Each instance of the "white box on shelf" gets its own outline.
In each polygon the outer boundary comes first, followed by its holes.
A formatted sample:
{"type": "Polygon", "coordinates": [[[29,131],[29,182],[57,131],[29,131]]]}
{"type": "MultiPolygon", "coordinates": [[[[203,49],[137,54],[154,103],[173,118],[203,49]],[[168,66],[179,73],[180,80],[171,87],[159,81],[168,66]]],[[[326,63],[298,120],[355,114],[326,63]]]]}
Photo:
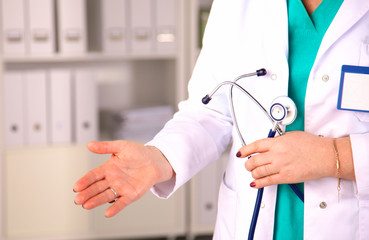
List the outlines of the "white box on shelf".
{"type": "Polygon", "coordinates": [[[123,53],[127,52],[128,36],[128,28],[127,24],[128,18],[128,0],[103,0],[101,8],[102,14],[102,31],[103,39],[102,43],[103,51],[107,53],[123,53]]]}
{"type": "Polygon", "coordinates": [[[86,143],[94,140],[98,140],[98,129],[97,96],[97,89],[95,77],[91,69],[76,69],[74,72],[74,121],[75,143],[86,143]]]}
{"type": "Polygon", "coordinates": [[[58,36],[59,50],[61,54],[65,54],[69,55],[73,54],[76,55],[85,53],[87,50],[87,36],[86,13],[86,4],[85,0],[57,0],[57,7],[58,36]]]}
{"type": "Polygon", "coordinates": [[[155,48],[157,52],[174,53],[176,52],[176,25],[177,19],[176,21],[177,11],[177,0],[156,0],[155,9],[154,16],[155,14],[155,35],[154,40],[155,44],[155,48]]]}
{"type": "Polygon", "coordinates": [[[27,70],[24,75],[25,97],[25,144],[30,145],[47,145],[47,128],[46,91],[46,70],[27,70]]]}
{"type": "Polygon", "coordinates": [[[153,4],[152,0],[135,0],[130,2],[131,10],[130,8],[131,15],[130,13],[131,19],[131,46],[133,54],[146,54],[152,52],[153,42],[153,34],[152,17],[153,9],[152,4],[153,4]]]}
{"type": "Polygon", "coordinates": [[[2,19],[2,24],[3,28],[2,31],[3,41],[2,39],[3,45],[3,52],[5,56],[15,56],[13,55],[21,56],[26,54],[25,25],[25,5],[23,0],[2,0],[2,14],[1,12],[2,19]]]}
{"type": "Polygon", "coordinates": [[[50,130],[50,143],[57,144],[72,143],[72,101],[71,71],[67,69],[51,69],[49,73],[49,95],[49,108],[50,130]]]}
{"type": "Polygon", "coordinates": [[[5,72],[3,76],[3,87],[4,115],[4,145],[9,146],[20,146],[24,145],[24,92],[23,77],[21,72],[17,72],[5,72]]]}
{"type": "Polygon", "coordinates": [[[29,20],[28,22],[29,24],[28,29],[29,51],[31,55],[50,55],[54,53],[55,49],[55,35],[54,12],[54,0],[28,0],[27,7],[29,20]]]}

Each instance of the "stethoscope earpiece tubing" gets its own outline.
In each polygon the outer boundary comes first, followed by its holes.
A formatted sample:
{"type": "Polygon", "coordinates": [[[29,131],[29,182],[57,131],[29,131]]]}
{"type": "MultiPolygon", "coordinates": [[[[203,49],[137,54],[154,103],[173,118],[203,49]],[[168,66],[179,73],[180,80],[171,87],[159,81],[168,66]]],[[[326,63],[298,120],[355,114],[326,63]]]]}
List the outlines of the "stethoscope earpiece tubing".
{"type": "MultiPolygon", "coordinates": [[[[295,105],[292,100],[286,97],[282,101],[288,100],[287,102],[293,102],[288,104],[275,103],[271,106],[276,108],[278,117],[271,115],[273,115],[271,110],[270,115],[267,110],[246,90],[243,87],[236,83],[239,80],[246,77],[255,76],[262,76],[266,75],[267,71],[263,68],[253,73],[246,74],[238,76],[234,81],[224,81],[217,85],[211,93],[202,98],[202,104],[208,104],[211,100],[214,94],[221,86],[226,85],[231,85],[229,94],[230,110],[234,125],[237,132],[240,140],[243,146],[247,145],[246,144],[240,131],[235,113],[233,99],[233,87],[236,87],[249,97],[266,115],[270,119],[274,126],[269,130],[268,138],[274,138],[275,134],[278,132],[279,135],[283,135],[283,131],[281,129],[279,125],[280,123],[288,125],[294,121],[295,117],[292,114],[292,118],[287,116],[287,107],[284,105],[295,105]],[[279,116],[280,113],[283,113],[283,116],[279,116]],[[282,122],[287,119],[287,123],[282,122]]],[[[248,239],[251,240],[254,238],[254,235],[261,204],[264,188],[258,189],[254,210],[249,231],[248,239]]],[[[296,184],[288,184],[291,188],[300,199],[304,202],[304,194],[297,188],[296,184]]],[[[296,107],[294,106],[295,112],[296,115],[296,107]]],[[[276,100],[282,100],[277,98],[276,100]]]]}

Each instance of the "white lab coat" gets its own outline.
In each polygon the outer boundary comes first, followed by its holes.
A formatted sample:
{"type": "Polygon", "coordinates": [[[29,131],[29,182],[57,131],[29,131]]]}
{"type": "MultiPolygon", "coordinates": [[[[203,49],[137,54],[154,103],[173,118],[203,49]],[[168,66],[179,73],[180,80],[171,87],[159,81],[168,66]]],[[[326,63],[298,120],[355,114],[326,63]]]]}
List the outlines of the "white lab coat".
{"type": "MultiPolygon", "coordinates": [[[[152,190],[161,197],[167,197],[211,161],[216,160],[225,149],[233,134],[233,145],[219,193],[218,212],[214,239],[228,240],[233,239],[247,239],[253,209],[257,191],[249,186],[253,179],[244,166],[245,160],[234,156],[241,145],[230,118],[228,97],[229,87],[222,88],[207,106],[202,106],[201,99],[222,81],[230,81],[242,74],[252,72],[260,68],[266,68],[268,72],[266,76],[243,79],[238,82],[257,98],[265,108],[269,108],[270,104],[275,97],[288,94],[288,30],[286,0],[214,0],[204,40],[204,46],[193,73],[189,86],[189,99],[179,105],[180,110],[159,134],[148,144],[158,147],[171,163],[176,173],[176,177],[170,181],[158,184],[152,190]]],[[[350,136],[351,140],[356,177],[356,181],[342,180],[340,203],[338,199],[336,178],[326,178],[305,182],[304,239],[369,239],[369,113],[336,110],[341,69],[342,64],[369,66],[369,0],[345,0],[323,39],[308,80],[305,111],[305,131],[317,135],[332,137],[350,136]],[[322,202],[326,202],[326,208],[321,208],[322,202]]],[[[267,136],[271,123],[249,99],[234,89],[235,110],[241,130],[247,143],[267,136]]],[[[260,211],[254,239],[273,239],[275,203],[277,187],[271,186],[264,189],[263,203],[260,211]]],[[[332,152],[332,165],[336,161],[332,152]]]]}

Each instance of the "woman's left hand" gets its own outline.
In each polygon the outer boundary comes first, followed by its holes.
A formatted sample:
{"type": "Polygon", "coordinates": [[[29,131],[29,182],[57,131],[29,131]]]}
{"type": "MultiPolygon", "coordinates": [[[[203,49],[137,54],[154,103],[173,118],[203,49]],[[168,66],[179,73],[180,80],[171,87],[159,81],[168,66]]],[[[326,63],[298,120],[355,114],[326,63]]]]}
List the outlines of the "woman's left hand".
{"type": "Polygon", "coordinates": [[[294,131],[278,137],[262,139],[254,142],[241,148],[237,154],[237,157],[243,158],[251,156],[245,163],[246,169],[251,172],[252,176],[255,180],[250,185],[251,187],[260,188],[271,185],[290,183],[297,183],[327,177],[336,177],[337,172],[335,155],[332,138],[325,138],[317,136],[304,132],[298,131],[294,131]]]}

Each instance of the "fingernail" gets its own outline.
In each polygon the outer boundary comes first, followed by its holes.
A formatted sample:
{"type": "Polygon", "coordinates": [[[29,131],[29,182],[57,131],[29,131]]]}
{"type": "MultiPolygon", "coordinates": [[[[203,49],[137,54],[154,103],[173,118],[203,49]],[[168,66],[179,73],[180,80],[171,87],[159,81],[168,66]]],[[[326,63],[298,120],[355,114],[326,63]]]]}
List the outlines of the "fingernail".
{"type": "Polygon", "coordinates": [[[236,155],[236,157],[241,157],[241,152],[239,150],[236,155]]]}
{"type": "Polygon", "coordinates": [[[256,185],[255,181],[254,183],[253,181],[251,184],[250,182],[250,187],[253,187],[253,189],[256,185]]]}

